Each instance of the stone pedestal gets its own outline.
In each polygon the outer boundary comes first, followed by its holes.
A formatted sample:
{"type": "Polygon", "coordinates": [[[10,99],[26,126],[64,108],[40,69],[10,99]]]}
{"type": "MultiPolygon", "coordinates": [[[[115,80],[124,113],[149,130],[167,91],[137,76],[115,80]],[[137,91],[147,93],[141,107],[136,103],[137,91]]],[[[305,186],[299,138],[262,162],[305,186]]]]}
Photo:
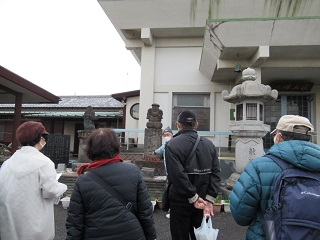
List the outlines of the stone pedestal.
{"type": "Polygon", "coordinates": [[[140,169],[146,168],[150,168],[154,169],[154,176],[165,176],[166,174],[163,161],[159,161],[141,160],[136,160],[132,162],[137,165],[140,169]]]}
{"type": "Polygon", "coordinates": [[[78,162],[82,163],[86,163],[91,161],[90,160],[84,153],[84,139],[90,135],[95,129],[91,129],[93,130],[80,130],[78,131],[79,145],[78,162]]]}
{"type": "Polygon", "coordinates": [[[242,172],[248,163],[253,159],[261,156],[264,154],[263,143],[262,139],[246,138],[242,138],[242,137],[236,139],[235,155],[237,160],[236,165],[236,169],[238,173],[242,172]]]}
{"type": "Polygon", "coordinates": [[[253,159],[264,155],[263,142],[262,137],[264,137],[269,130],[270,132],[270,126],[262,123],[262,122],[257,123],[253,123],[247,120],[240,122],[234,123],[230,125],[230,129],[234,134],[236,138],[235,143],[236,141],[235,150],[236,168],[236,172],[241,173],[249,162],[253,159]]]}
{"type": "Polygon", "coordinates": [[[142,173],[143,178],[146,179],[144,178],[149,178],[153,179],[155,175],[155,168],[142,167],[141,171],[142,173]]]}

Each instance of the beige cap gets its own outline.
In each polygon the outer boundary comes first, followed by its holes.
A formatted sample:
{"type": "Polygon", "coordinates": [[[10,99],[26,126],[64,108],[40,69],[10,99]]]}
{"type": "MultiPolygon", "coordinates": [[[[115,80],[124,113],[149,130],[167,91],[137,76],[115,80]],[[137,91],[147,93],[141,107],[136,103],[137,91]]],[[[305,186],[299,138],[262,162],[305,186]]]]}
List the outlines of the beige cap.
{"type": "Polygon", "coordinates": [[[291,132],[301,134],[311,135],[315,135],[313,126],[307,118],[297,115],[285,115],[280,118],[276,127],[270,134],[274,134],[276,130],[279,130],[287,132],[291,132]],[[310,129],[310,131],[306,131],[299,129],[295,129],[294,127],[296,126],[304,126],[310,129]]]}

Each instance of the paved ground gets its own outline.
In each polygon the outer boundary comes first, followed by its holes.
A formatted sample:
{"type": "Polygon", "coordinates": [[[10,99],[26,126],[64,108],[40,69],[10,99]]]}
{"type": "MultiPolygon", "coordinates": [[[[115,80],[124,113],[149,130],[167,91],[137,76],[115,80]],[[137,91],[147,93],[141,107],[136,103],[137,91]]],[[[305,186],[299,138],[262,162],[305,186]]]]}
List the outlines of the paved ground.
{"type": "MultiPolygon", "coordinates": [[[[240,240],[245,238],[246,227],[242,227],[237,225],[234,221],[231,213],[220,212],[215,214],[215,215],[212,219],[214,228],[219,229],[218,240],[240,240]]],[[[154,217],[156,226],[157,234],[157,240],[170,240],[169,219],[165,218],[165,213],[157,207],[154,212],[154,217]]],[[[65,239],[66,235],[65,226],[65,222],[67,214],[67,210],[63,209],[61,203],[55,207],[55,212],[56,232],[56,236],[54,240],[60,240],[65,239]]]]}

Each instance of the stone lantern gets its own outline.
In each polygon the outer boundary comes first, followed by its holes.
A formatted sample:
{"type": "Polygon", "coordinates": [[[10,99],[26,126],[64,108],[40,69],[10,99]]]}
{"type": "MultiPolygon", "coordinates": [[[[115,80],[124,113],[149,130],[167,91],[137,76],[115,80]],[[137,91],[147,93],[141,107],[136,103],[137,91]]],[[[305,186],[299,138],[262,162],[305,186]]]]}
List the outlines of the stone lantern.
{"type": "MultiPolygon", "coordinates": [[[[270,126],[265,124],[264,123],[264,102],[277,99],[278,95],[278,90],[271,90],[270,86],[261,84],[256,81],[255,69],[247,68],[242,73],[242,83],[233,88],[230,93],[226,90],[222,91],[222,97],[224,101],[235,104],[235,121],[230,126],[230,130],[236,137],[235,153],[236,175],[242,172],[250,160],[263,155],[264,153],[262,137],[264,137],[270,130],[270,126]]],[[[238,179],[235,175],[230,177],[235,181],[238,179]]]]}

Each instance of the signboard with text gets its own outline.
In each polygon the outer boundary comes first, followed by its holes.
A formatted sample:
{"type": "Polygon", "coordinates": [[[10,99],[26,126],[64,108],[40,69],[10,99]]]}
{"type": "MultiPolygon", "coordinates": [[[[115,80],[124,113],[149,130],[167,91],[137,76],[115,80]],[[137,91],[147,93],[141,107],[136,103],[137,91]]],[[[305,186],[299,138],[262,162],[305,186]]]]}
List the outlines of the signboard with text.
{"type": "Polygon", "coordinates": [[[69,163],[70,145],[70,135],[56,134],[51,134],[49,135],[48,136],[48,140],[41,152],[48,157],[55,163],[56,168],[58,164],[62,163],[67,165],[69,163]]]}

